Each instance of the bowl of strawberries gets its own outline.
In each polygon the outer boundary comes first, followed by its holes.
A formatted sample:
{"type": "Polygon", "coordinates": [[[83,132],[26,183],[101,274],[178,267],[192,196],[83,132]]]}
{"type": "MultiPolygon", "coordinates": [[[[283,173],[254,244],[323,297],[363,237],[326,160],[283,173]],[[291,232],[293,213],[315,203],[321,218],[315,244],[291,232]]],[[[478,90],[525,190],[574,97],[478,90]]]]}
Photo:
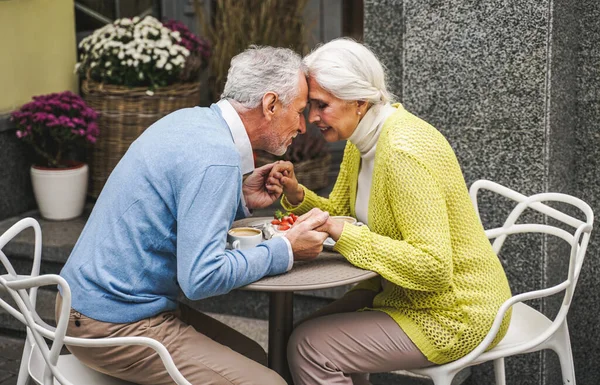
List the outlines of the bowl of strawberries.
{"type": "Polygon", "coordinates": [[[296,221],[298,217],[294,213],[288,212],[282,212],[281,210],[277,210],[274,215],[274,219],[270,221],[275,231],[284,232],[290,229],[296,221]]]}

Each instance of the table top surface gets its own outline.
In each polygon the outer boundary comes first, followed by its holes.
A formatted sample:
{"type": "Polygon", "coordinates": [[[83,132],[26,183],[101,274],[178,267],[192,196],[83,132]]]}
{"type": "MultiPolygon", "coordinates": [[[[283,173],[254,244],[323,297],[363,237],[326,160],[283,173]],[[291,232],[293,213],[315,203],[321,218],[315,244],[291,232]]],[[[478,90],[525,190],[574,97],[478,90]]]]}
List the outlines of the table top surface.
{"type": "MultiPolygon", "coordinates": [[[[295,261],[291,270],[286,273],[279,275],[266,277],[242,288],[243,290],[264,291],[303,291],[330,288],[358,282],[377,276],[377,273],[359,268],[351,264],[340,254],[334,251],[323,250],[316,259],[309,261],[295,261]]],[[[234,222],[233,227],[248,226],[255,226],[270,220],[272,218],[262,217],[256,218],[247,218],[234,222]]]]}

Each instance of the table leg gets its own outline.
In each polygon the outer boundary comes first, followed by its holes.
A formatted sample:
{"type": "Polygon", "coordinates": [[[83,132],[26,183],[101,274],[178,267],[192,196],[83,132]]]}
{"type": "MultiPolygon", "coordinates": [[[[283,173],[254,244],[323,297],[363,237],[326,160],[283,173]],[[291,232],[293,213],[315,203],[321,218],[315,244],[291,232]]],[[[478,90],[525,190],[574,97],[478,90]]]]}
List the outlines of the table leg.
{"type": "Polygon", "coordinates": [[[269,327],[268,350],[268,365],[285,379],[290,384],[292,384],[291,376],[289,370],[287,358],[287,343],[293,328],[293,292],[270,292],[269,309],[269,327]]]}

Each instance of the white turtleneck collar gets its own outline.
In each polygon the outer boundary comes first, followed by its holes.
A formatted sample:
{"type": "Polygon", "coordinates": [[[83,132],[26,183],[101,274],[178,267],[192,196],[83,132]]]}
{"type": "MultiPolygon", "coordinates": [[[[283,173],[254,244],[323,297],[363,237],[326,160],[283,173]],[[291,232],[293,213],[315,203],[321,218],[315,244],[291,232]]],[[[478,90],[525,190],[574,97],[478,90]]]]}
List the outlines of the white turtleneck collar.
{"type": "Polygon", "coordinates": [[[397,109],[389,104],[372,106],[367,112],[360,122],[355,130],[348,140],[356,146],[361,154],[361,163],[359,171],[355,209],[356,216],[358,220],[368,225],[368,205],[370,197],[372,180],[372,176],[374,169],[374,164],[376,148],[376,144],[382,130],[384,123],[397,109]]]}
{"type": "Polygon", "coordinates": [[[396,109],[388,103],[384,104],[373,105],[365,115],[360,121],[358,125],[348,140],[356,146],[362,155],[364,155],[374,148],[380,134],[383,124],[388,117],[396,111],[396,109]]]}

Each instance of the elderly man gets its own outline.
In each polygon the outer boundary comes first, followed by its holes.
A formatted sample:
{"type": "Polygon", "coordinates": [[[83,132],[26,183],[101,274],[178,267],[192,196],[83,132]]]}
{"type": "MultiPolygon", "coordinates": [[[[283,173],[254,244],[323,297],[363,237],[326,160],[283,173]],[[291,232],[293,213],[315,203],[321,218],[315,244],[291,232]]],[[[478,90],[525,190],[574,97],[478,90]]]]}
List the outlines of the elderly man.
{"type": "MultiPolygon", "coordinates": [[[[307,102],[307,84],[300,57],[289,49],[266,47],[252,47],[232,59],[222,99],[208,108],[181,109],[154,123],[134,142],[110,176],[74,249],[61,273],[71,287],[73,300],[67,334],[76,337],[148,336],[166,345],[180,371],[192,384],[285,384],[282,378],[264,366],[265,354],[258,344],[215,320],[177,302],[179,290],[192,300],[220,295],[269,275],[279,274],[290,270],[294,259],[315,258],[328,234],[314,230],[327,220],[328,214],[315,210],[283,237],[271,239],[247,250],[226,250],[226,235],[234,220],[247,216],[250,209],[268,206],[281,195],[281,186],[265,184],[273,164],[254,170],[252,149],[261,149],[277,155],[283,154],[296,135],[305,132],[304,110],[307,102]]],[[[156,385],[173,383],[157,355],[147,348],[134,346],[99,349],[69,347],[72,353],[92,368],[135,383],[156,385]]]]}

